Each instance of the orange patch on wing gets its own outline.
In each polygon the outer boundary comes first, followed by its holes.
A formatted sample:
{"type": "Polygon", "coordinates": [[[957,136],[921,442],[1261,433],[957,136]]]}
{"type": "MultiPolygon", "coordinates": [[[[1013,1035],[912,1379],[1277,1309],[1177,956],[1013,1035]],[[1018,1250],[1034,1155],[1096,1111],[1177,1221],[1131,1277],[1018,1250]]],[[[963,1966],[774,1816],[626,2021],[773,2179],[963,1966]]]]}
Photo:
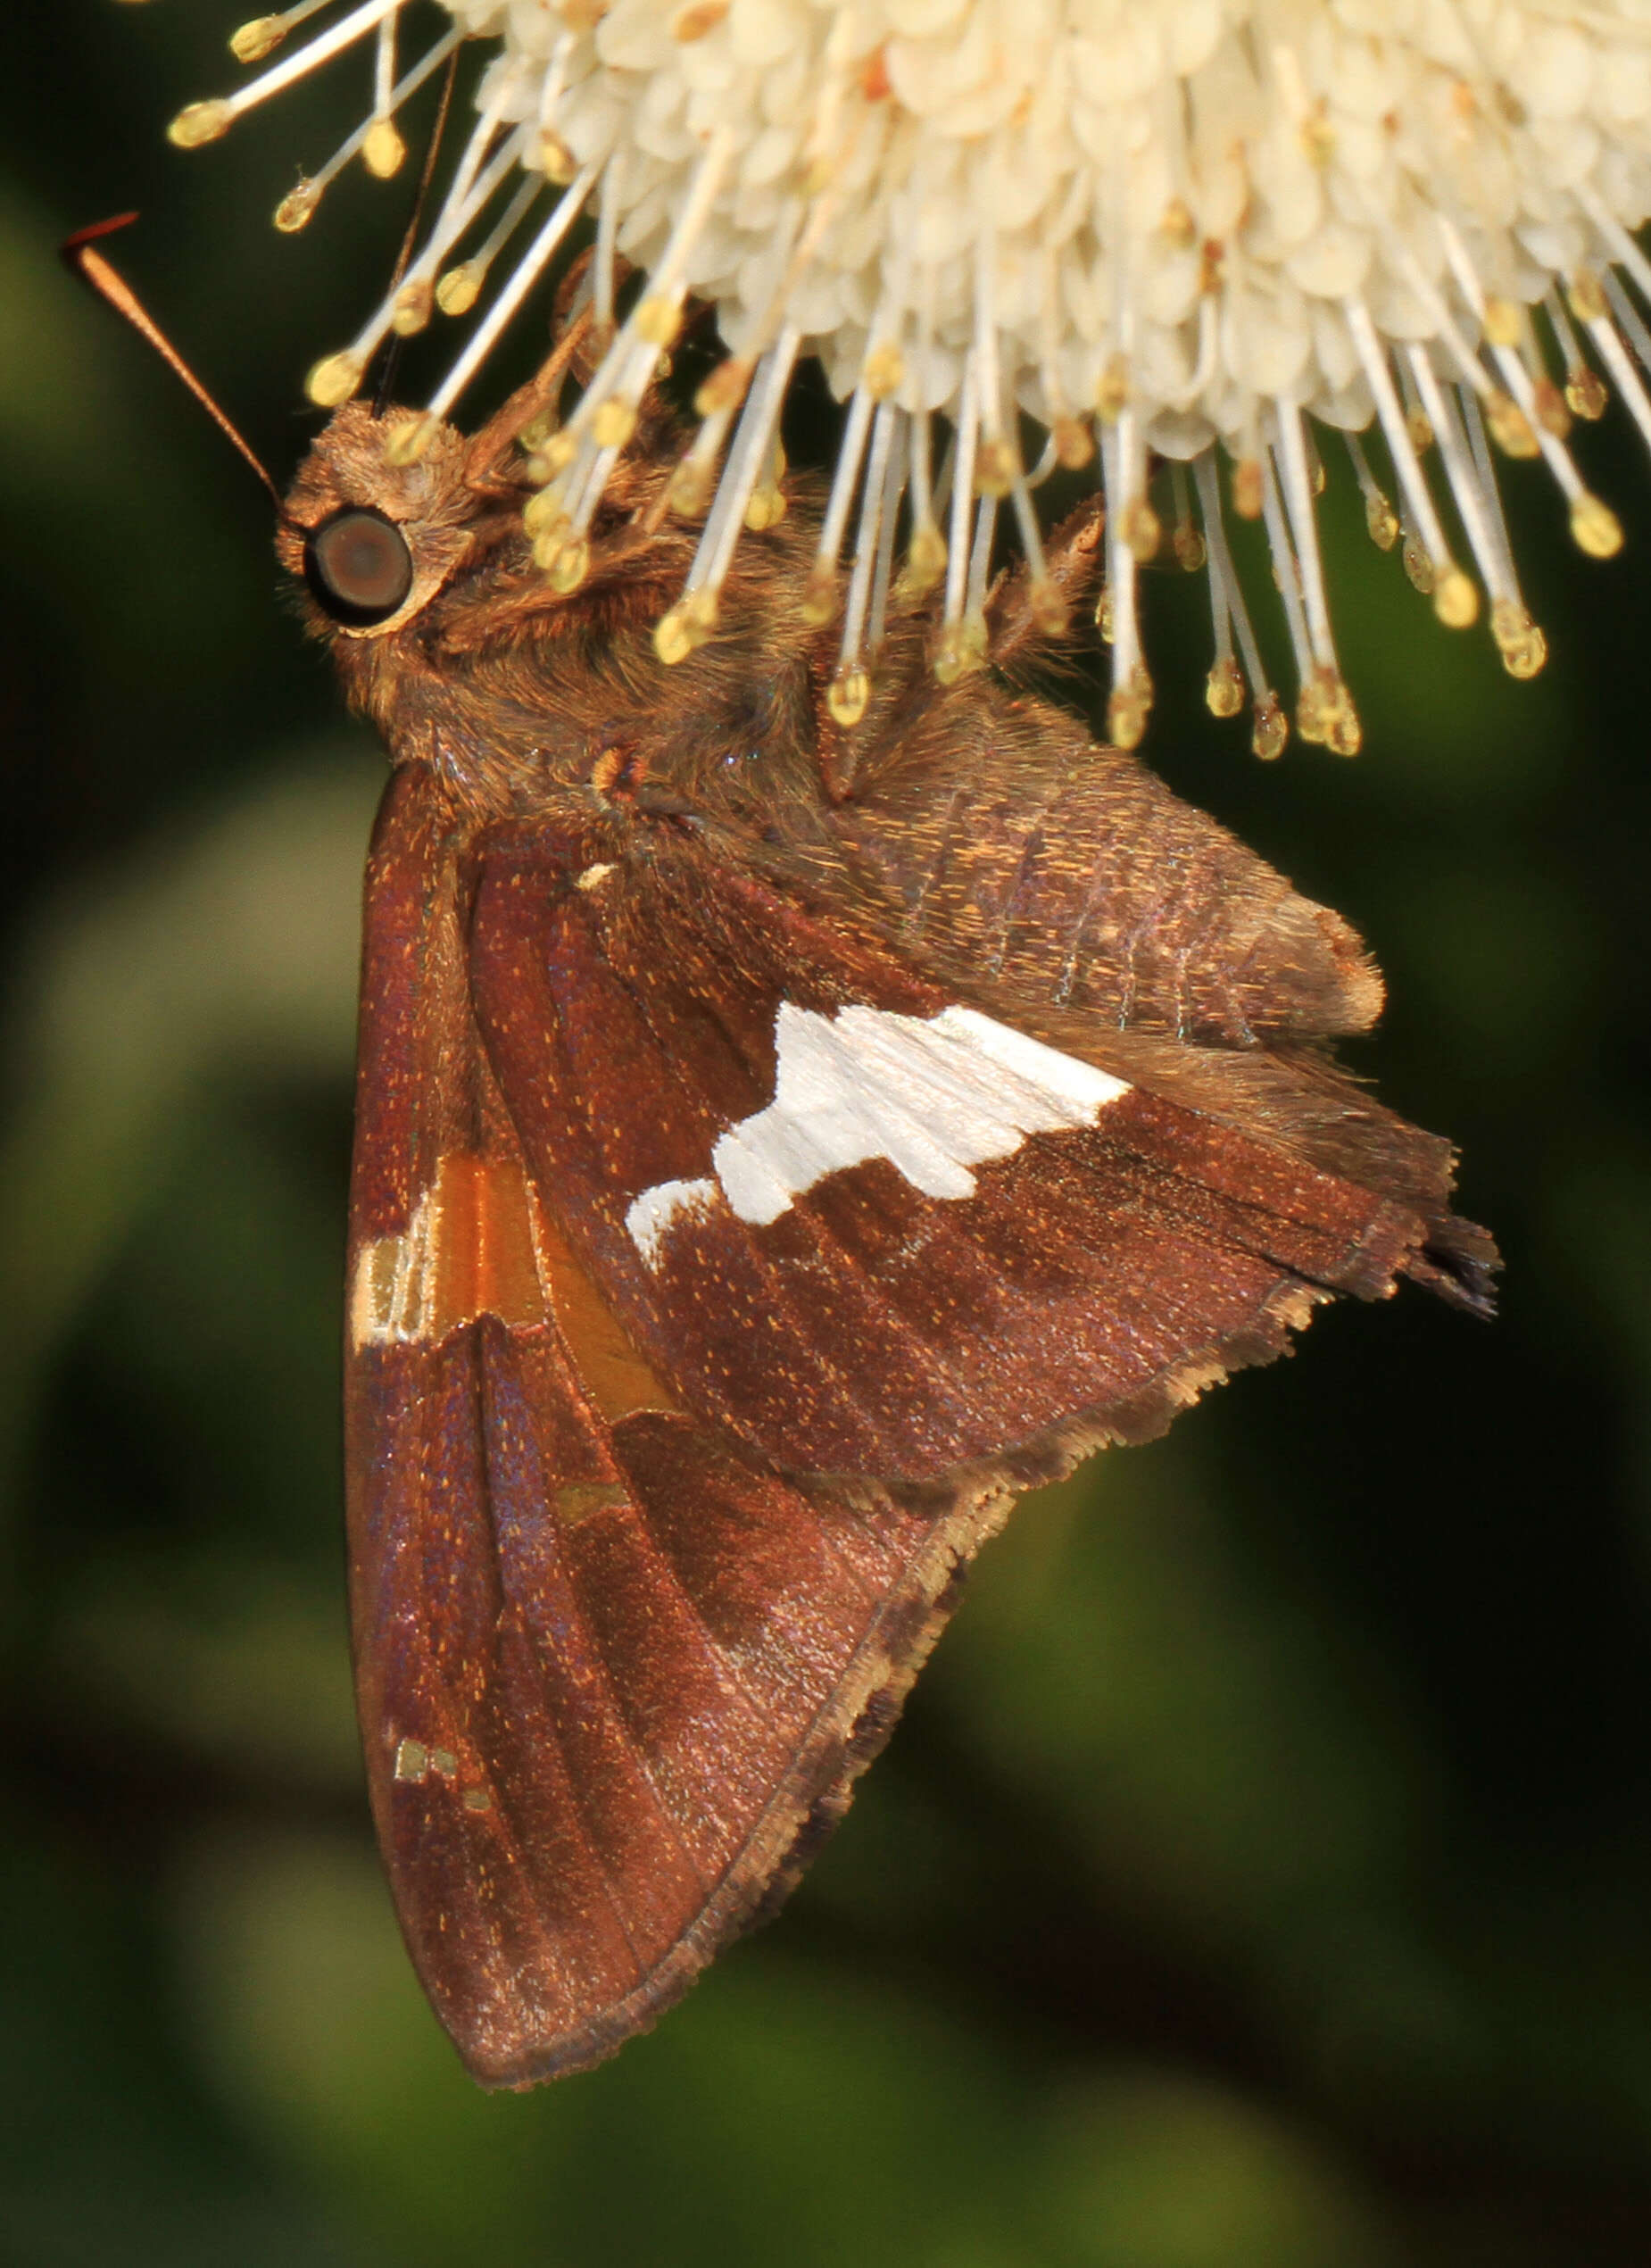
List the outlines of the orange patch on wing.
{"type": "Polygon", "coordinates": [[[560,1234],[535,1197],[534,1204],[535,1239],[555,1319],[578,1375],[599,1415],[610,1425],[640,1410],[680,1413],[684,1405],[656,1375],[619,1325],[610,1308],[574,1258],[560,1234]]]}
{"type": "Polygon", "coordinates": [[[596,1413],[610,1425],[639,1410],[678,1413],[683,1406],[652,1372],[576,1259],[512,1157],[454,1151],[440,1159],[435,1179],[419,1198],[405,1232],[366,1244],[355,1262],[350,1300],[353,1346],[435,1342],[485,1314],[510,1326],[531,1327],[553,1319],[596,1413]]]}
{"type": "Polygon", "coordinates": [[[435,1180],[422,1194],[403,1234],[379,1239],[363,1248],[357,1259],[351,1292],[351,1328],[353,1345],[438,1341],[455,1328],[487,1313],[511,1325],[531,1325],[546,1320],[546,1302],[536,1259],[526,1179],[514,1159],[454,1151],[440,1159],[435,1180]]]}
{"type": "Polygon", "coordinates": [[[434,1188],[440,1224],[436,1252],[435,1314],[437,1332],[486,1313],[509,1325],[532,1325],[544,1320],[545,1300],[535,1253],[526,1178],[513,1159],[457,1153],[441,1159],[434,1188]]]}

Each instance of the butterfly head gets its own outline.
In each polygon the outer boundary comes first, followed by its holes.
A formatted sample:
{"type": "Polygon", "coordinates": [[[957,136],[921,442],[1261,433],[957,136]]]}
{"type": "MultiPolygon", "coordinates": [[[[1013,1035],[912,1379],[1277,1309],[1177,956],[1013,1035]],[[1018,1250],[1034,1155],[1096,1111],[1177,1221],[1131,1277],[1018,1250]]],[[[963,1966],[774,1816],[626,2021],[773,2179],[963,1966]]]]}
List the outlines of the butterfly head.
{"type": "Polygon", "coordinates": [[[339,409],[311,449],[287,494],[277,534],[277,555],[309,594],[314,627],[323,635],[353,641],[380,639],[422,613],[487,540],[489,517],[466,476],[467,442],[453,428],[439,427],[415,462],[397,462],[386,442],[394,429],[362,402],[339,409]]]}

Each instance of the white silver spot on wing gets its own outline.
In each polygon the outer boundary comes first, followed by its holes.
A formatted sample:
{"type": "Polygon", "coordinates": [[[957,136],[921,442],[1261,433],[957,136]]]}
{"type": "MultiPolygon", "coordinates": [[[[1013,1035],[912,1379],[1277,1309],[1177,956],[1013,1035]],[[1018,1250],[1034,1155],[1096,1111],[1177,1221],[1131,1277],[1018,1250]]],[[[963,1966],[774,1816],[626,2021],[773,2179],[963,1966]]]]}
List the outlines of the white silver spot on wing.
{"type": "Polygon", "coordinates": [[[415,1207],[405,1234],[375,1240],[362,1248],[356,1263],[349,1295],[350,1343],[354,1348],[417,1342],[427,1336],[434,1294],[442,1219],[441,1201],[434,1189],[426,1189],[415,1207]]]}
{"type": "Polygon", "coordinates": [[[674,1180],[653,1185],[635,1199],[626,1213],[626,1230],[648,1267],[658,1267],[660,1239],[679,1211],[704,1209],[718,1194],[716,1182],[708,1178],[693,1180],[674,1180]]]}
{"type": "Polygon", "coordinates": [[[757,1226],[776,1221],[796,1198],[833,1172],[882,1158],[924,1195],[944,1199],[967,1198],[976,1187],[972,1167],[1013,1154],[1029,1134],[1093,1125],[1101,1109],[1130,1091],[1128,1084],[971,1009],[954,1006],[928,1019],[855,1004],[829,1016],[782,1002],[776,1023],[776,1092],[772,1103],[721,1134],[711,1153],[715,1178],[664,1182],[642,1192],[627,1211],[626,1226],[645,1263],[657,1268],[665,1235],[684,1208],[704,1209],[720,1194],[738,1218],[757,1226]]]}

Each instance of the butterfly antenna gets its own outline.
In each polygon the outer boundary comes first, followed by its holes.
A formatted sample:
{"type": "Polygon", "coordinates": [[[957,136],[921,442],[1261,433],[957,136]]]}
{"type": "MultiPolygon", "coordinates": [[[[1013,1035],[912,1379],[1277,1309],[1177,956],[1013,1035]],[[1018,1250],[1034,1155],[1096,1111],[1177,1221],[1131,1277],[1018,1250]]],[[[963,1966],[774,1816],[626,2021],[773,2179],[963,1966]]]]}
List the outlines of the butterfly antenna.
{"type": "MultiPolygon", "coordinates": [[[[456,47],[449,57],[444,70],[437,110],[426,150],[410,216],[392,275],[389,290],[392,296],[398,288],[411,262],[423,219],[446,128],[455,83],[459,56],[456,47]]],[[[401,336],[393,333],[383,357],[372,400],[372,416],[382,418],[390,403],[402,344],[401,336]]]]}
{"type": "Polygon", "coordinates": [[[84,279],[138,332],[192,394],[262,484],[279,512],[284,500],[264,465],[220,405],[148,314],[126,282],[95,247],[98,240],[135,222],[139,215],[129,212],[87,227],[72,234],[61,247],[62,256],[71,270],[84,279]]]}

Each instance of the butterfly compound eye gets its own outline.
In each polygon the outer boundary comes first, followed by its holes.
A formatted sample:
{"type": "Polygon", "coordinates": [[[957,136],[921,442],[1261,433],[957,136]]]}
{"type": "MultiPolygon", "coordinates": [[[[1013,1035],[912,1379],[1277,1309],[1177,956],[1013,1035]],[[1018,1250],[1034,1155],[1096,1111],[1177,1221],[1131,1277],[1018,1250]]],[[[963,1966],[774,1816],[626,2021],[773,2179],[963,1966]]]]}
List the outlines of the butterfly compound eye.
{"type": "Polygon", "coordinates": [[[313,596],[335,620],[350,627],[369,627],[388,619],[404,602],[412,582],[414,562],[402,531],[383,514],[369,507],[344,507],[309,535],[304,550],[304,576],[313,596]]]}

